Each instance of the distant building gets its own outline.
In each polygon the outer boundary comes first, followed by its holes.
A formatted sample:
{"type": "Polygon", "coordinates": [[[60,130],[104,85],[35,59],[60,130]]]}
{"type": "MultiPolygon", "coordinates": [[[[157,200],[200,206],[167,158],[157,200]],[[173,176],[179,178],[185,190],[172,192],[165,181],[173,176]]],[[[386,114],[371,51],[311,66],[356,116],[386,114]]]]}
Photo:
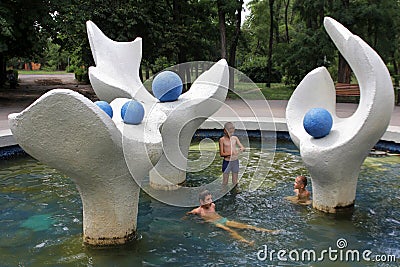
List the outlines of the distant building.
{"type": "Polygon", "coordinates": [[[40,70],[41,66],[41,64],[39,63],[29,62],[31,63],[25,63],[24,66],[24,70],[40,70]]]}

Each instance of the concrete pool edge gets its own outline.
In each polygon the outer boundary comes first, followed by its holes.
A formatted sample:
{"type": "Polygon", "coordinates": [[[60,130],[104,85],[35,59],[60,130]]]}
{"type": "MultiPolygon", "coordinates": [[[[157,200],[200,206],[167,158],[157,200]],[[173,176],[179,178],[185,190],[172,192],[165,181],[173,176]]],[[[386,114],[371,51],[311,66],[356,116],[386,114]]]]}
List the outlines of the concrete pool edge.
{"type": "MultiPolygon", "coordinates": [[[[216,136],[220,136],[222,133],[223,123],[230,121],[236,125],[237,130],[246,130],[249,134],[251,136],[255,137],[260,136],[260,129],[269,132],[276,132],[277,139],[290,140],[286,123],[286,120],[281,118],[275,119],[268,117],[257,118],[253,117],[211,117],[204,122],[196,132],[195,136],[209,137],[216,136]]],[[[0,130],[0,160],[11,158],[25,154],[25,152],[19,146],[12,135],[11,130],[0,130]]],[[[375,146],[376,149],[381,150],[386,150],[397,153],[400,153],[400,126],[389,126],[385,133],[380,140],[375,146]]]]}

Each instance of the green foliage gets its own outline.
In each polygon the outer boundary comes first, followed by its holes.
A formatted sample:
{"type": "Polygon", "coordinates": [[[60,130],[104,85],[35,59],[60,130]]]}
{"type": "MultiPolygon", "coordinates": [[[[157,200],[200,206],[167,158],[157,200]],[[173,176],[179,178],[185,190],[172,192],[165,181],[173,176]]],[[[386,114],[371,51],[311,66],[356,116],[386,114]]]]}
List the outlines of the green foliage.
{"type": "MultiPolygon", "coordinates": [[[[218,24],[218,8],[225,13],[227,47],[235,35],[236,10],[242,3],[238,0],[200,0],[196,1],[176,0],[163,0],[152,2],[141,0],[73,0],[69,1],[59,0],[5,0],[0,2],[0,64],[13,58],[10,62],[16,68],[20,68],[24,61],[40,62],[46,70],[66,69],[85,79],[88,67],[94,65],[86,30],[86,21],[92,19],[109,38],[118,41],[132,41],[138,37],[143,37],[142,68],[145,73],[156,72],[177,63],[192,61],[217,61],[220,56],[220,34],[218,24]]],[[[297,85],[309,71],[317,67],[326,66],[335,80],[338,69],[338,53],[323,27],[323,18],[329,15],[343,24],[373,47],[390,67],[391,75],[400,75],[399,67],[400,57],[400,2],[389,0],[344,0],[340,1],[312,0],[274,0],[273,26],[269,19],[269,0],[251,0],[248,5],[252,13],[242,27],[235,64],[254,81],[266,82],[268,51],[268,43],[271,26],[273,30],[273,51],[272,58],[275,82],[282,80],[285,84],[297,85]]],[[[0,71],[0,85],[5,79],[5,66],[0,71]]]]}
{"type": "Polygon", "coordinates": [[[75,69],[75,78],[78,82],[89,83],[89,78],[87,69],[83,67],[80,67],[75,69]]]}
{"type": "Polygon", "coordinates": [[[90,19],[110,38],[117,41],[132,41],[138,37],[143,37],[143,66],[151,68],[155,65],[161,65],[155,61],[166,58],[166,62],[184,62],[192,60],[212,60],[217,59],[214,50],[219,35],[213,18],[215,14],[212,8],[213,2],[208,0],[198,1],[185,1],[181,0],[171,1],[158,1],[152,4],[148,1],[138,0],[105,1],[99,0],[75,0],[66,2],[62,0],[54,0],[52,2],[55,19],[54,29],[59,33],[55,40],[63,48],[80,57],[82,65],[87,67],[94,64],[86,34],[85,22],[90,19]]]}
{"type": "Polygon", "coordinates": [[[288,84],[298,84],[305,76],[308,72],[317,67],[324,66],[328,67],[327,62],[334,60],[334,51],[332,45],[328,39],[328,36],[324,33],[322,28],[316,31],[310,30],[305,30],[305,33],[297,33],[290,44],[285,43],[281,43],[277,45],[274,59],[280,63],[280,69],[285,77],[284,83],[288,84]]]}
{"type": "MultiPolygon", "coordinates": [[[[239,70],[246,74],[252,81],[257,83],[266,82],[268,73],[267,58],[265,57],[254,57],[249,60],[245,61],[239,68],[239,70]]],[[[282,77],[281,75],[277,70],[273,69],[272,72],[272,77],[271,81],[275,83],[277,83],[281,82],[282,77]]]]}
{"type": "MultiPolygon", "coordinates": [[[[393,72],[399,74],[398,62],[400,58],[399,48],[400,36],[400,20],[397,15],[400,7],[400,2],[396,1],[382,0],[361,1],[349,0],[337,1],[315,0],[275,0],[274,11],[274,21],[275,25],[273,51],[273,65],[283,76],[283,81],[287,84],[298,84],[308,72],[317,67],[326,66],[335,80],[337,76],[338,52],[325,32],[323,25],[323,20],[325,16],[333,17],[369,43],[381,56],[386,63],[392,62],[393,72]],[[286,15],[288,24],[284,24],[286,15]],[[289,11],[285,13],[287,6],[289,11]]],[[[252,0],[249,4],[252,13],[249,19],[244,23],[239,55],[240,64],[247,64],[246,59],[258,56],[267,58],[267,42],[269,35],[270,21],[266,19],[269,15],[268,5],[269,1],[252,0]]]]}
{"type": "Polygon", "coordinates": [[[38,21],[44,21],[51,16],[48,14],[49,6],[45,0],[33,0],[29,1],[19,0],[6,0],[1,1],[0,10],[0,24],[1,28],[0,33],[0,51],[7,59],[15,56],[20,57],[31,57],[35,54],[40,52],[46,39],[47,32],[39,27],[38,21]]]}
{"type": "Polygon", "coordinates": [[[155,60],[154,64],[151,65],[151,69],[152,73],[157,73],[167,68],[176,64],[175,62],[169,61],[167,57],[163,56],[160,57],[159,57],[155,60]]]}

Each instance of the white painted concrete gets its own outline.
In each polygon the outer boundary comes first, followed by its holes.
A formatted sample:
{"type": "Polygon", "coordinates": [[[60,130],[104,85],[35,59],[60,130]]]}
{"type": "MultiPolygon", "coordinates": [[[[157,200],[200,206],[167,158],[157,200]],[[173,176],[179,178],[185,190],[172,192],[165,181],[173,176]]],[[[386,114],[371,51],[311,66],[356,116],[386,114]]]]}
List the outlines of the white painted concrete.
{"type": "Polygon", "coordinates": [[[341,53],[350,65],[360,84],[360,103],[353,115],[347,118],[340,118],[336,116],[335,107],[335,89],[334,84],[327,70],[322,67],[311,71],[303,80],[296,89],[287,105],[286,116],[289,133],[293,141],[299,148],[304,163],[311,175],[313,187],[313,206],[318,209],[329,212],[334,212],[339,208],[350,206],[354,204],[358,174],[361,166],[370,149],[375,145],[385,132],[389,124],[394,105],[393,87],[389,73],[384,63],[376,52],[361,39],[354,35],[339,23],[331,18],[325,18],[324,25],[328,33],[341,53]],[[333,128],[329,135],[323,138],[316,139],[307,134],[302,123],[304,115],[309,109],[318,107],[325,108],[333,115],[333,128]]]}
{"type": "Polygon", "coordinates": [[[140,188],[131,175],[132,172],[141,181],[161,155],[162,150],[161,135],[159,131],[151,131],[152,138],[143,138],[145,132],[149,135],[149,128],[157,130],[160,121],[152,120],[147,124],[135,125],[130,125],[128,129],[124,128],[126,136],[123,140],[121,130],[111,118],[91,101],[78,93],[65,89],[56,89],[45,94],[22,112],[9,115],[10,128],[17,142],[28,154],[67,175],[75,182],[81,197],[83,205],[83,234],[84,242],[92,245],[103,246],[123,244],[135,237],[137,222],[138,205],[140,188]],[[128,168],[126,161],[131,161],[135,164],[128,168]]]}

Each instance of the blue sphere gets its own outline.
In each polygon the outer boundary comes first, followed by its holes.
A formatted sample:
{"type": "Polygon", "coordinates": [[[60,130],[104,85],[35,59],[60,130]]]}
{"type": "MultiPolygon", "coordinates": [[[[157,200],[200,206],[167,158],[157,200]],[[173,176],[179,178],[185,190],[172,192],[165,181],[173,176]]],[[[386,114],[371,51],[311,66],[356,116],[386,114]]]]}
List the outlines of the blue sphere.
{"type": "Polygon", "coordinates": [[[121,116],[124,122],[124,123],[137,125],[141,123],[144,117],[144,113],[145,113],[143,105],[140,102],[133,100],[127,102],[122,106],[121,111],[121,116]]]}
{"type": "Polygon", "coordinates": [[[331,114],[326,109],[322,108],[311,108],[305,115],[303,121],[303,125],[307,133],[314,137],[315,138],[321,138],[327,136],[330,132],[333,124],[333,120],[331,114]]]}
{"type": "Polygon", "coordinates": [[[181,78],[175,73],[171,71],[163,71],[156,76],[153,81],[152,85],[152,89],[154,96],[162,102],[168,102],[177,100],[180,95],[181,95],[183,86],[181,78]]]}
{"type": "Polygon", "coordinates": [[[111,105],[105,101],[95,101],[97,102],[93,102],[101,109],[111,118],[113,117],[113,111],[111,105]]]}

